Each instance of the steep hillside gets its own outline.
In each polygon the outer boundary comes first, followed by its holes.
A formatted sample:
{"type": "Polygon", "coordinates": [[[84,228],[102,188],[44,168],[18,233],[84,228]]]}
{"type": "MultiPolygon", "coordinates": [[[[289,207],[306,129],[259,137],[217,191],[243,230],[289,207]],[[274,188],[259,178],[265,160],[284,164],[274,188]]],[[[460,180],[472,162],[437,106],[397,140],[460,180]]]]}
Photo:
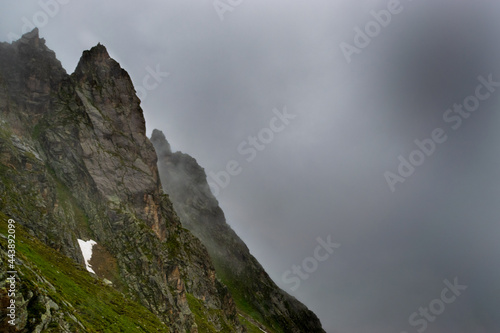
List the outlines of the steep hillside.
{"type": "Polygon", "coordinates": [[[165,191],[170,197],[183,225],[199,238],[206,247],[214,263],[217,274],[228,287],[232,294],[239,309],[260,322],[264,323],[268,329],[274,332],[324,332],[317,317],[302,304],[294,298],[278,288],[255,258],[250,253],[247,247],[226,222],[224,214],[209,188],[205,172],[191,156],[178,152],[172,153],[170,146],[161,131],[155,130],[152,135],[151,140],[158,154],[158,166],[162,183],[165,191]]]}
{"type": "MultiPolygon", "coordinates": [[[[157,159],[153,146],[145,135],[144,117],[129,76],[108,54],[104,46],[99,45],[84,53],[74,74],[68,76],[36,29],[12,44],[0,43],[0,198],[1,224],[5,227],[8,218],[15,220],[22,230],[18,240],[19,291],[14,299],[20,306],[14,327],[7,326],[11,331],[28,332],[38,331],[105,332],[132,331],[144,320],[144,327],[135,331],[151,331],[150,327],[172,332],[243,332],[232,298],[225,286],[216,279],[214,269],[205,247],[188,231],[182,227],[169,199],[162,191],[156,165],[157,159]],[[84,260],[76,239],[94,239],[99,246],[92,260],[99,279],[95,280],[60,256],[61,254],[82,265],[84,260]],[[115,292],[108,287],[97,288],[105,278],[112,282],[115,292]],[[132,315],[128,306],[134,302],[140,304],[138,313],[132,315]],[[113,319],[113,312],[130,318],[113,319]],[[90,309],[93,295],[98,311],[90,309]],[[127,321],[118,326],[113,321],[127,321]],[[137,315],[146,311],[151,315],[137,315]]],[[[6,284],[0,286],[0,298],[3,303],[9,299],[6,284]]],[[[5,329],[7,318],[3,305],[0,320],[5,329]]],[[[2,240],[2,259],[5,260],[5,242],[2,240]]]]}
{"type": "Polygon", "coordinates": [[[163,171],[160,182],[157,152],[146,135],[144,115],[130,77],[100,44],[84,52],[74,73],[69,76],[36,29],[11,44],[0,42],[0,332],[251,332],[323,332],[319,319],[304,306],[275,285],[238,237],[225,222],[223,214],[207,186],[205,175],[194,159],[180,153],[172,154],[163,135],[156,131],[153,140],[161,157],[159,164],[163,171]],[[86,263],[79,243],[83,241],[95,240],[90,263],[95,274],[85,269],[86,263]],[[7,306],[15,302],[15,319],[7,306]]]}
{"type": "MultiPolygon", "coordinates": [[[[23,227],[17,224],[15,233],[17,242],[16,253],[16,267],[19,278],[16,284],[16,313],[20,319],[14,328],[6,321],[0,322],[0,332],[13,332],[17,331],[32,332],[95,332],[107,327],[109,331],[124,332],[170,332],[167,326],[162,323],[159,318],[138,302],[134,302],[116,289],[106,285],[103,281],[92,276],[79,264],[39,241],[32,232],[30,233],[23,227]]],[[[7,223],[1,223],[0,228],[0,290],[10,289],[8,261],[7,223]]],[[[3,310],[11,304],[8,296],[2,292],[0,302],[3,310]]],[[[7,216],[0,213],[1,222],[8,220],[7,216]]]]}

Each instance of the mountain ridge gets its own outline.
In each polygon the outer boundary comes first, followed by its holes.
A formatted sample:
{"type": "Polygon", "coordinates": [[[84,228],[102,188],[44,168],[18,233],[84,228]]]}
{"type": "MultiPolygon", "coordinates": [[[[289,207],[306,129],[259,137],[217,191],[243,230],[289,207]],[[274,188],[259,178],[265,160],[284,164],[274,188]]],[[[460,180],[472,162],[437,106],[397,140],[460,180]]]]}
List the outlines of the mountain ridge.
{"type": "Polygon", "coordinates": [[[228,287],[235,299],[237,305],[249,312],[254,313],[259,320],[277,331],[290,332],[324,332],[318,318],[301,303],[278,287],[251,253],[246,245],[227,223],[224,214],[217,200],[210,190],[205,171],[194,158],[181,152],[172,152],[170,145],[161,131],[155,129],[152,133],[151,140],[157,152],[159,173],[165,191],[169,196],[177,213],[184,227],[191,231],[206,247],[215,267],[217,274],[228,287]]]}
{"type": "MultiPolygon", "coordinates": [[[[108,53],[101,43],[83,53],[75,72],[68,75],[36,29],[11,44],[0,43],[0,167],[2,182],[0,186],[0,209],[3,218],[16,219],[26,234],[24,239],[32,248],[60,253],[83,267],[84,261],[76,239],[94,239],[99,245],[93,267],[97,271],[96,281],[110,280],[114,289],[128,301],[139,303],[165,326],[157,329],[173,332],[243,332],[256,329],[255,325],[240,322],[237,306],[228,288],[219,279],[210,256],[202,242],[183,226],[168,195],[164,193],[157,166],[158,158],[152,143],[147,137],[143,111],[129,75],[108,53]]],[[[16,296],[15,301],[24,306],[14,328],[15,332],[47,331],[90,332],[104,330],[114,331],[112,312],[103,311],[110,326],[89,319],[78,300],[70,297],[72,281],[60,280],[41,271],[36,274],[51,284],[42,283],[30,273],[30,268],[40,264],[55,267],[49,258],[32,257],[28,248],[20,246],[20,270],[24,275],[19,277],[23,288],[16,296]],[[52,291],[52,287],[59,293],[56,297],[52,291]]],[[[151,331],[141,327],[137,318],[131,318],[131,327],[123,326],[122,331],[151,331]]],[[[8,300],[3,272],[0,277],[0,302],[8,300]]],[[[6,324],[6,315],[2,311],[0,321],[1,328],[13,329],[6,324]]],[[[68,268],[66,278],[80,275],[68,268]]],[[[1,242],[2,261],[6,253],[5,246],[1,242]]]]}

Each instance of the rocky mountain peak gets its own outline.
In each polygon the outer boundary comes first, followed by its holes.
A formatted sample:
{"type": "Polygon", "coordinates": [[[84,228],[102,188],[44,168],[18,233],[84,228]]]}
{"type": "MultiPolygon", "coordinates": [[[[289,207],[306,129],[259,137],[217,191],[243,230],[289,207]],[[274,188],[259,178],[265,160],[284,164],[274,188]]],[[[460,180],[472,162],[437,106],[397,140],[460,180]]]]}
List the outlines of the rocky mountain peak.
{"type": "Polygon", "coordinates": [[[153,129],[152,135],[150,139],[154,146],[156,150],[158,157],[161,158],[168,155],[171,155],[172,153],[171,147],[166,138],[163,132],[157,129],[153,129]]]}
{"type": "MultiPolygon", "coordinates": [[[[283,293],[273,284],[242,242],[225,222],[223,213],[209,189],[203,168],[189,155],[172,151],[162,131],[154,130],[152,140],[157,145],[165,180],[160,182],[155,148],[145,134],[145,120],[130,77],[100,44],[83,53],[74,74],[68,75],[35,29],[12,44],[0,43],[0,221],[16,220],[16,235],[23,238],[16,267],[22,277],[15,301],[19,316],[15,324],[15,332],[94,332],[108,330],[131,332],[211,333],[220,332],[256,332],[268,328],[275,332],[324,332],[317,318],[302,305],[283,293]],[[84,263],[79,240],[90,240],[98,243],[90,261],[95,274],[90,276],[78,263],[84,263]],[[174,204],[163,191],[163,184],[176,198],[174,204]],[[194,228],[192,233],[181,224],[194,228]]],[[[6,223],[0,223],[0,304],[6,299],[6,265],[8,255],[6,223]]],[[[4,312],[0,311],[0,333],[7,327],[4,312]]]]}
{"type": "MultiPolygon", "coordinates": [[[[56,59],[56,55],[54,51],[50,50],[46,45],[45,39],[39,37],[39,32],[38,28],[35,28],[31,31],[26,33],[18,40],[13,42],[12,44],[20,56],[30,57],[30,60],[41,60],[48,64],[53,65],[51,66],[55,67],[50,70],[55,70],[59,72],[64,71],[60,62],[56,59]]],[[[39,63],[35,64],[39,67],[45,67],[39,63]]]]}
{"type": "Polygon", "coordinates": [[[84,51],[82,56],[81,58],[81,62],[101,63],[106,61],[111,58],[110,57],[105,46],[99,43],[97,45],[93,47],[89,50],[84,51]]]}
{"type": "Polygon", "coordinates": [[[19,134],[25,131],[31,131],[48,108],[51,96],[59,90],[61,82],[67,77],[67,73],[53,51],[45,45],[45,40],[39,37],[39,32],[37,28],[25,34],[18,40],[11,43],[0,43],[0,62],[1,66],[0,75],[0,108],[7,108],[11,100],[26,106],[16,112],[5,113],[3,120],[8,119],[10,126],[19,134]]]}
{"type": "MultiPolygon", "coordinates": [[[[111,81],[125,79],[127,86],[132,87],[132,82],[127,72],[121,68],[119,64],[115,60],[111,58],[105,46],[99,43],[89,50],[84,51],[75,70],[74,75],[79,81],[90,81],[90,83],[99,83],[98,86],[103,86],[111,82],[111,81]]],[[[135,96],[135,92],[129,95],[135,96]]]]}
{"type": "Polygon", "coordinates": [[[43,46],[45,45],[45,41],[44,39],[39,37],[39,28],[35,28],[31,31],[26,33],[22,36],[20,40],[19,40],[14,43],[18,43],[29,44],[37,48],[39,48],[41,43],[42,47],[43,46]]]}
{"type": "MultiPolygon", "coordinates": [[[[103,116],[110,121],[106,122],[101,121],[104,119],[97,119],[97,126],[102,128],[102,124],[107,123],[109,135],[113,130],[116,134],[121,131],[127,133],[132,133],[135,139],[139,140],[140,142],[144,141],[145,129],[145,123],[143,113],[131,79],[127,72],[113,59],[110,56],[105,46],[100,43],[90,49],[83,52],[78,64],[72,77],[78,87],[77,91],[81,94],[86,95],[85,100],[93,100],[95,104],[100,110],[103,116]]],[[[136,143],[132,142],[129,148],[134,152],[136,143]]]]}

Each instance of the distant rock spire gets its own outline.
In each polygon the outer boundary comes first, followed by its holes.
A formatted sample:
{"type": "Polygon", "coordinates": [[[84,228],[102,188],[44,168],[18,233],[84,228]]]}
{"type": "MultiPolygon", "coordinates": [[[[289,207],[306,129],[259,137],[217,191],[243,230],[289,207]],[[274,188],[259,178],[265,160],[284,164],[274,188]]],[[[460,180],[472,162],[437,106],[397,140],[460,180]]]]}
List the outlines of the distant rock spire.
{"type": "Polygon", "coordinates": [[[26,33],[21,37],[23,38],[30,39],[34,39],[39,38],[39,30],[36,26],[32,31],[26,33]]]}
{"type": "Polygon", "coordinates": [[[22,35],[22,36],[16,43],[28,44],[36,48],[40,48],[40,43],[43,47],[45,45],[45,41],[42,37],[42,39],[39,38],[39,30],[36,26],[33,30],[22,35]]]}
{"type": "Polygon", "coordinates": [[[172,154],[171,147],[167,140],[163,132],[157,129],[154,129],[152,133],[151,139],[150,139],[154,146],[156,150],[158,156],[160,157],[172,154]]]}

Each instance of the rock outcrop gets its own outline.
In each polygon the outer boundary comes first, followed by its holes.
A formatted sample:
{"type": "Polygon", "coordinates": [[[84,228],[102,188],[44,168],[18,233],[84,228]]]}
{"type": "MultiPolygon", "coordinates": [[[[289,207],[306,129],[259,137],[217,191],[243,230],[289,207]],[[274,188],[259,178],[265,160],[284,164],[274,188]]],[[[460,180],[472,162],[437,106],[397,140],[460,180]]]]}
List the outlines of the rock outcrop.
{"type": "Polygon", "coordinates": [[[214,263],[217,274],[229,288],[240,310],[249,314],[272,330],[278,332],[324,332],[317,317],[302,304],[294,298],[280,289],[271,279],[259,263],[250,253],[248,248],[226,222],[224,214],[215,198],[211,193],[204,170],[191,156],[178,152],[172,153],[170,146],[162,132],[154,129],[151,139],[158,156],[158,166],[164,190],[169,196],[179,217],[182,224],[201,240],[206,247],[214,263]]]}
{"type": "MultiPolygon", "coordinates": [[[[235,306],[226,287],[216,279],[214,268],[205,248],[198,239],[182,227],[169,199],[162,191],[157,169],[157,158],[153,146],[145,134],[145,123],[140,104],[129,76],[108,54],[104,46],[99,45],[84,53],[74,73],[69,76],[35,29],[16,42],[0,44],[0,190],[0,210],[7,217],[15,220],[45,244],[81,264],[83,259],[76,239],[94,239],[99,245],[99,253],[108,267],[95,267],[100,279],[109,279],[118,290],[153,313],[172,332],[197,332],[199,324],[207,327],[206,332],[220,330],[241,332],[245,330],[238,320],[235,306]]],[[[28,315],[25,321],[18,317],[17,330],[27,333],[30,321],[38,321],[28,315]]],[[[60,321],[45,318],[44,327],[58,327],[64,331],[60,321]]],[[[71,314],[70,307],[61,301],[56,307],[71,314]]],[[[85,320],[78,320],[83,326],[82,331],[93,332],[95,327],[85,327],[85,320]]],[[[28,288],[18,296],[30,300],[28,288]]],[[[49,297],[42,291],[40,297],[49,297]]]]}
{"type": "Polygon", "coordinates": [[[225,222],[223,213],[209,190],[204,172],[192,157],[179,153],[172,153],[163,135],[155,131],[152,142],[147,138],[143,111],[129,76],[100,44],[84,52],[74,73],[69,76],[36,29],[11,44],[0,42],[0,332],[258,332],[260,327],[268,332],[323,332],[319,319],[304,306],[275,285],[238,237],[225,222]],[[96,240],[90,263],[95,274],[87,272],[78,240],[96,240]],[[7,222],[10,218],[16,223],[16,258],[12,259],[9,246],[7,222]],[[7,262],[13,259],[16,272],[15,295],[11,294],[7,262]],[[13,299],[16,304],[15,325],[8,324],[7,305],[13,299]],[[163,171],[160,179],[158,164],[163,171]]]}

